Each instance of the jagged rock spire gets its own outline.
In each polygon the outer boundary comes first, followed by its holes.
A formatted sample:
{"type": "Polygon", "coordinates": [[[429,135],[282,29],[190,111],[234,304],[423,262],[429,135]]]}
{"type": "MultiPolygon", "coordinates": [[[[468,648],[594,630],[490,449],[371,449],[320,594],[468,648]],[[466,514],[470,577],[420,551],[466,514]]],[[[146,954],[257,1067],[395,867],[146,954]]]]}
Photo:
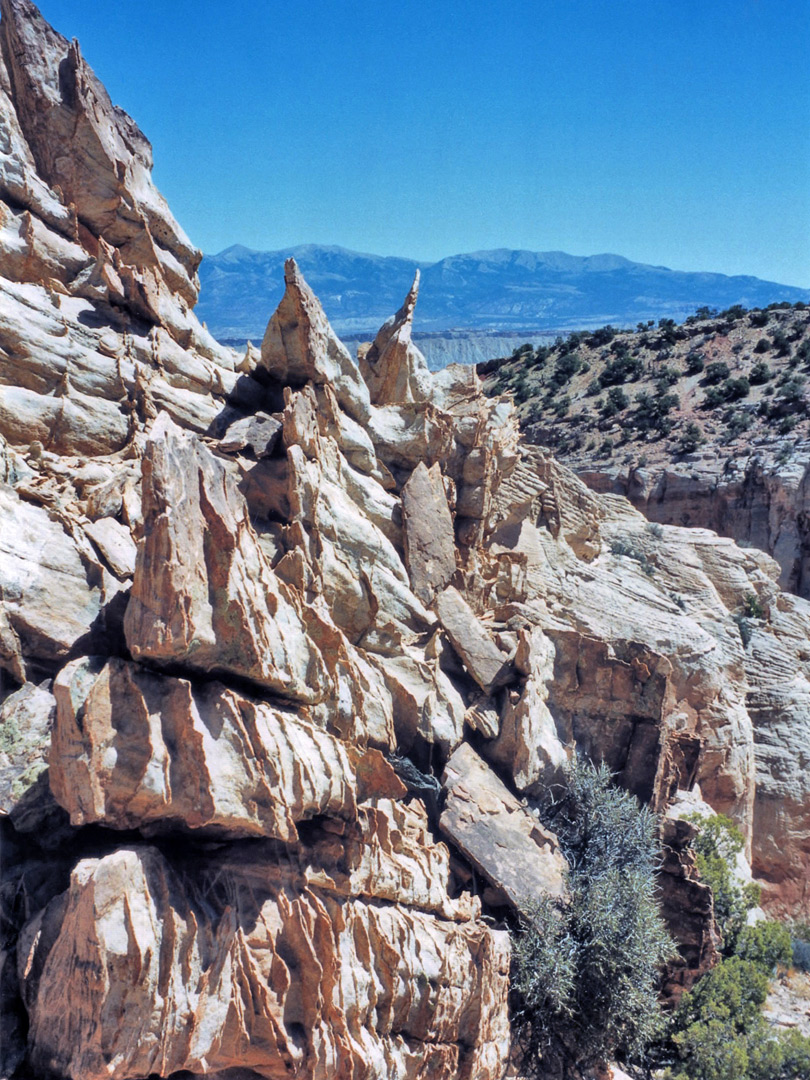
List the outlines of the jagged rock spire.
{"type": "Polygon", "coordinates": [[[411,287],[402,306],[380,329],[369,349],[359,355],[360,369],[369,388],[372,404],[379,405],[426,401],[430,396],[430,374],[424,357],[412,341],[413,315],[419,291],[420,273],[418,269],[411,287]]]}

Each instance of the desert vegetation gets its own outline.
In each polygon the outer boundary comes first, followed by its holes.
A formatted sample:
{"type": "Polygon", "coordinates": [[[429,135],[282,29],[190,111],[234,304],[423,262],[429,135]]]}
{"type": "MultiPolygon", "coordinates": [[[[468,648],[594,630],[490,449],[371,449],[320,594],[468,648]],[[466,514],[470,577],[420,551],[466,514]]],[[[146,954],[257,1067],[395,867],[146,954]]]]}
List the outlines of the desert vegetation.
{"type": "Polygon", "coordinates": [[[804,381],[810,372],[810,312],[801,304],[777,304],[750,312],[738,304],[720,312],[704,306],[680,326],[671,319],[639,323],[635,330],[620,330],[610,324],[594,331],[577,331],[534,349],[528,341],[508,358],[481,365],[489,392],[511,392],[517,402],[526,436],[578,464],[622,454],[628,464],[643,451],[666,459],[691,454],[707,443],[731,444],[740,439],[806,435],[809,415],[804,381]]]}

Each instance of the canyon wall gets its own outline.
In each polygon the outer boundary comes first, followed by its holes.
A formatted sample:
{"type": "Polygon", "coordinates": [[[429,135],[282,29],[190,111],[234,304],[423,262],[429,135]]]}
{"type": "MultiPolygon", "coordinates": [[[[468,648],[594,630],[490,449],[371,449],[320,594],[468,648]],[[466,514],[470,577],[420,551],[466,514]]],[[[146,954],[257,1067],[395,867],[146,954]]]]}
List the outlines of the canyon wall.
{"type": "Polygon", "coordinates": [[[810,598],[810,447],[802,440],[772,438],[757,440],[757,444],[731,454],[718,446],[705,447],[682,461],[648,466],[578,469],[578,474],[595,490],[624,494],[650,521],[708,528],[736,540],[742,546],[757,547],[773,555],[780,567],[779,586],[804,598],[810,598]]]}

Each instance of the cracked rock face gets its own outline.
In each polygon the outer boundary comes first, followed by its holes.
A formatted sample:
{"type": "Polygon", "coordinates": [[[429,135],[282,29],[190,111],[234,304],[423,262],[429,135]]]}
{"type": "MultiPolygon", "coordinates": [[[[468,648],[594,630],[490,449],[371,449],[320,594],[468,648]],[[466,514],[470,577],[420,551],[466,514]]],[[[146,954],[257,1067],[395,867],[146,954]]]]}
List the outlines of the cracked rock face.
{"type": "Polygon", "coordinates": [[[596,495],[549,456],[520,444],[511,401],[485,398],[473,369],[426,373],[409,338],[416,287],[355,366],[293,261],[285,268],[286,293],[261,346],[240,358],[215,343],[194,319],[196,256],[151,183],[149,145],[128,117],[112,105],[76,47],[49,28],[27,0],[0,0],[0,102],[7,135],[0,149],[0,821],[7,868],[1,892],[0,1005],[10,1018],[2,1071],[79,1079],[187,1075],[500,1079],[509,1065],[508,936],[492,924],[539,892],[563,895],[565,867],[555,841],[529,811],[576,753],[607,762],[621,784],[664,815],[663,909],[683,952],[666,981],[674,997],[716,959],[712,900],[698,879],[686,825],[668,813],[686,797],[731,815],[741,828],[769,910],[808,918],[807,686],[810,682],[810,605],[779,591],[774,561],[703,529],[652,527],[623,498],[596,495]],[[761,606],[744,643],[736,617],[749,593],[761,606]]]}

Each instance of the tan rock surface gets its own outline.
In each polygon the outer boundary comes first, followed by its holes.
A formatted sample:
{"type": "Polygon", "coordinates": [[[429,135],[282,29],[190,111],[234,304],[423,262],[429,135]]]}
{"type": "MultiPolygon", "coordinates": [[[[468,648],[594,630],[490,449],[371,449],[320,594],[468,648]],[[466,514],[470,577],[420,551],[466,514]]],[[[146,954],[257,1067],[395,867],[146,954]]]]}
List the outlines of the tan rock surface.
{"type": "Polygon", "coordinates": [[[291,843],[297,840],[296,822],[321,814],[351,818],[355,815],[356,783],[344,744],[292,713],[240,695],[214,682],[195,687],[188,680],[162,677],[123,660],[109,660],[105,665],[86,658],[67,664],[53,684],[58,707],[51,754],[51,788],[75,826],[97,821],[121,830],[159,823],[197,828],[210,827],[235,836],[268,835],[291,843]]]}
{"type": "Polygon", "coordinates": [[[514,666],[527,678],[521,688],[510,687],[506,693],[496,739],[489,751],[492,759],[509,765],[516,788],[522,792],[534,790],[538,792],[557,779],[568,759],[568,754],[559,737],[553,717],[548,707],[549,686],[554,677],[555,650],[551,641],[538,626],[529,631],[521,631],[514,666]]]}
{"type": "Polygon", "coordinates": [[[196,430],[205,430],[213,423],[236,380],[233,355],[216,344],[190,312],[197,297],[196,269],[200,258],[151,182],[151,146],[129,116],[115,106],[82,57],[79,48],[49,27],[30,0],[5,0],[0,7],[0,111],[7,137],[0,155],[0,351],[0,431],[13,442],[26,445],[35,441],[61,453],[100,454],[122,450],[132,435],[132,414],[142,417],[156,404],[196,430]]]}
{"type": "Polygon", "coordinates": [[[510,658],[503,653],[492,638],[481,625],[470,607],[456,589],[450,585],[437,596],[435,604],[436,611],[444,630],[470,675],[485,693],[489,693],[496,687],[509,680],[512,673],[510,658]]]}

